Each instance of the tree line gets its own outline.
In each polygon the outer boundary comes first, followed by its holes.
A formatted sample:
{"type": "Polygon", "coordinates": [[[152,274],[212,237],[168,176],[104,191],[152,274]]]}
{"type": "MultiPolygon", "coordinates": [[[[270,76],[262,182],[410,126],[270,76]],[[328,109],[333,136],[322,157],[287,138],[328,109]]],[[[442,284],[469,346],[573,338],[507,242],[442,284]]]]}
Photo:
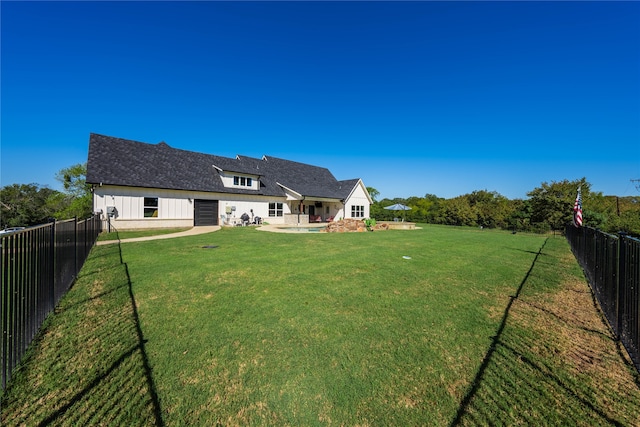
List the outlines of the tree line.
{"type": "MultiPolygon", "coordinates": [[[[591,184],[583,178],[579,180],[544,183],[527,193],[528,199],[509,199],[494,191],[481,190],[449,199],[442,198],[429,193],[422,197],[397,198],[377,200],[379,193],[374,187],[367,188],[374,202],[371,206],[370,216],[378,220],[391,220],[402,218],[408,221],[447,225],[505,229],[514,231],[545,232],[562,229],[572,221],[574,204],[579,186],[581,188],[583,212],[586,225],[611,233],[625,232],[640,237],[640,196],[617,197],[591,191],[591,184]],[[392,211],[384,208],[399,202],[410,207],[408,211],[392,211]]],[[[55,219],[86,218],[92,214],[92,195],[90,186],[86,184],[86,164],[77,164],[59,171],[54,178],[62,183],[64,191],[59,191],[33,184],[13,184],[0,188],[0,228],[37,225],[55,219]]]]}
{"type": "Polygon", "coordinates": [[[14,184],[5,186],[0,189],[0,228],[37,225],[55,220],[62,220],[74,218],[88,218],[92,213],[92,195],[90,186],[86,184],[86,164],[77,164],[61,170],[54,177],[62,184],[64,191],[58,191],[35,184],[14,184]]]}
{"type": "Polygon", "coordinates": [[[591,184],[584,178],[579,180],[544,183],[527,193],[528,199],[509,199],[494,191],[481,190],[449,199],[441,198],[433,194],[427,194],[423,197],[400,198],[376,200],[380,193],[373,187],[367,188],[374,201],[371,207],[370,216],[378,220],[391,220],[403,218],[407,221],[448,225],[506,229],[506,230],[543,233],[555,230],[563,230],[566,225],[572,222],[574,205],[579,186],[581,190],[584,225],[596,228],[609,233],[624,233],[640,236],[640,196],[617,197],[604,195],[600,192],[591,191],[591,184]],[[407,205],[412,209],[405,211],[393,211],[384,208],[397,203],[407,205]]]}

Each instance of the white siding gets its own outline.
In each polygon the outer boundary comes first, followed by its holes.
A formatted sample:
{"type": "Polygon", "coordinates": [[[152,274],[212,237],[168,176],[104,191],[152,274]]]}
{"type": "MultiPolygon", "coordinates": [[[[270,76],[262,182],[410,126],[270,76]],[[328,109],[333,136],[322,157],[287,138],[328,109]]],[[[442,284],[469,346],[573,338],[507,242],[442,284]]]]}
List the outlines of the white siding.
{"type": "Polygon", "coordinates": [[[283,213],[286,214],[290,213],[289,207],[284,198],[276,198],[263,196],[237,195],[226,194],[224,199],[220,199],[219,206],[220,214],[232,218],[240,218],[244,212],[251,216],[253,210],[253,216],[258,216],[271,224],[279,224],[284,223],[283,217],[269,217],[269,202],[276,202],[283,203],[283,213]],[[228,208],[235,208],[230,215],[227,214],[228,208]]]}
{"type": "Polygon", "coordinates": [[[345,212],[344,213],[346,218],[352,218],[352,206],[364,206],[363,218],[370,218],[370,206],[371,200],[369,195],[361,180],[359,181],[354,190],[345,202],[345,212]]]}
{"type": "MultiPolygon", "coordinates": [[[[216,193],[110,186],[99,186],[94,189],[94,211],[101,211],[106,214],[108,205],[117,208],[117,217],[110,222],[117,228],[151,228],[185,226],[192,226],[194,219],[194,199],[218,200],[220,225],[224,224],[221,217],[238,218],[244,213],[259,217],[271,224],[285,224],[285,215],[296,214],[299,209],[300,200],[290,193],[285,197],[270,197],[257,195],[216,193]],[[158,198],[158,216],[153,218],[144,218],[144,197],[158,198]],[[269,217],[269,205],[273,202],[283,203],[283,217],[269,217]],[[231,206],[235,208],[229,216],[226,212],[231,206]]],[[[323,200],[323,206],[316,209],[316,215],[321,215],[325,220],[328,216],[325,208],[329,207],[330,214],[335,220],[351,217],[352,206],[363,206],[363,218],[369,218],[371,200],[362,181],[359,181],[345,202],[323,200]]],[[[302,201],[307,206],[313,201],[302,201]]]]}
{"type": "Polygon", "coordinates": [[[228,188],[234,188],[254,190],[259,190],[259,181],[258,176],[252,175],[243,174],[235,173],[221,172],[220,176],[224,186],[228,188]],[[234,185],[234,176],[249,178],[253,181],[251,186],[246,186],[234,185]]]}
{"type": "Polygon", "coordinates": [[[162,197],[159,200],[159,218],[184,219],[193,219],[193,202],[188,199],[181,199],[162,197]]]}
{"type": "Polygon", "coordinates": [[[133,219],[144,219],[150,221],[157,219],[193,219],[193,196],[188,192],[182,192],[170,190],[146,189],[122,187],[105,186],[94,189],[94,211],[101,211],[106,212],[108,206],[115,206],[118,214],[116,219],[130,220],[133,219]],[[144,197],[158,198],[158,218],[144,218],[144,197]]]}
{"type": "Polygon", "coordinates": [[[115,206],[117,211],[117,217],[112,219],[112,224],[117,228],[148,228],[182,226],[192,226],[194,219],[194,199],[218,200],[219,208],[218,217],[226,216],[226,208],[233,206],[235,210],[230,217],[238,218],[245,212],[250,215],[253,209],[253,216],[259,216],[268,222],[274,224],[283,223],[282,217],[268,217],[268,210],[269,202],[283,202],[284,214],[289,213],[289,209],[284,197],[278,198],[261,196],[184,191],[111,186],[103,186],[94,188],[94,212],[102,211],[105,219],[108,206],[115,206]],[[158,216],[154,218],[144,218],[144,197],[158,197],[158,216]]]}

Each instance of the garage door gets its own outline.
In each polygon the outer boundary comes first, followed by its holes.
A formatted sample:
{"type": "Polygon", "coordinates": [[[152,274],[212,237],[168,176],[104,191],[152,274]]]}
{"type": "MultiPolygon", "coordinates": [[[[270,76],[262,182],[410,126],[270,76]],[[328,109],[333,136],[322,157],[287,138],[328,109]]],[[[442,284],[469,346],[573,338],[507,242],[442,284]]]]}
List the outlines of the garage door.
{"type": "Polygon", "coordinates": [[[195,199],[194,204],[194,226],[203,226],[218,225],[218,200],[205,200],[195,199]]]}

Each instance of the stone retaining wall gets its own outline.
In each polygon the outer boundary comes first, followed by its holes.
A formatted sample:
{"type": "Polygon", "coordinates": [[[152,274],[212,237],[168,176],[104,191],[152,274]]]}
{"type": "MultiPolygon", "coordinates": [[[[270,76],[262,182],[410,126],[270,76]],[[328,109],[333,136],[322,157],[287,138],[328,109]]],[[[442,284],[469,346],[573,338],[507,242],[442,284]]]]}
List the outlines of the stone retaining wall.
{"type": "MultiPolygon", "coordinates": [[[[328,224],[325,230],[327,232],[363,232],[367,231],[366,226],[363,220],[351,219],[344,219],[339,221],[335,221],[328,224]]],[[[373,228],[374,231],[385,230],[389,229],[388,225],[384,223],[378,223],[373,228]]]]}

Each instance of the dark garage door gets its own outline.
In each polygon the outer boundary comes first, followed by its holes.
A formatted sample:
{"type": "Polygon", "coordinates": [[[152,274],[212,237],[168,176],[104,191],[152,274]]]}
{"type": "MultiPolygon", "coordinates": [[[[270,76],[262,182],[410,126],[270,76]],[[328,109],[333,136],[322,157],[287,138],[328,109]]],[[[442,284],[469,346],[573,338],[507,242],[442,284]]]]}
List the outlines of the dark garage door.
{"type": "Polygon", "coordinates": [[[203,200],[195,199],[194,204],[194,219],[195,217],[194,226],[203,226],[218,225],[218,200],[203,200]]]}

